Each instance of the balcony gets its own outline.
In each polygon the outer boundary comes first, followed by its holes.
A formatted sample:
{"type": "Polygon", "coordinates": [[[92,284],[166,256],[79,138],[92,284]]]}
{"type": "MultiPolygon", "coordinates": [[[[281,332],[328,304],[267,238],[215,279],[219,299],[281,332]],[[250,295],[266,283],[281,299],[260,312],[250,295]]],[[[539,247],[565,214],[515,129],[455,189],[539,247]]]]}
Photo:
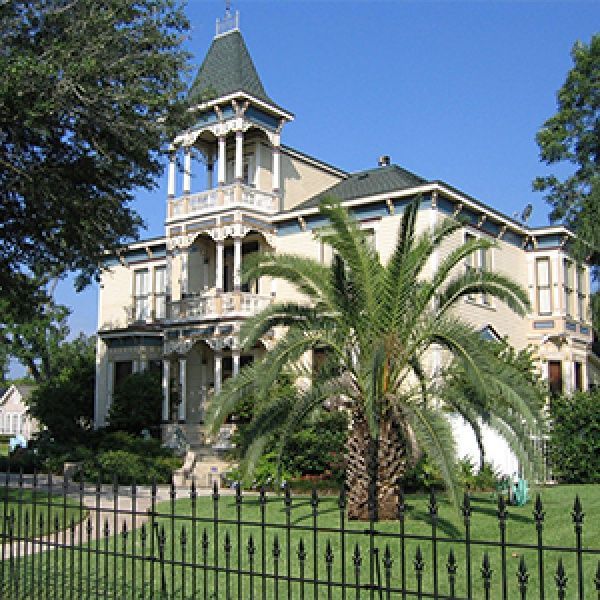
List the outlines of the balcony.
{"type": "Polygon", "coordinates": [[[279,207],[279,198],[276,194],[258,190],[250,186],[239,184],[234,184],[187,195],[170,200],[168,204],[168,222],[184,217],[205,215],[219,209],[232,208],[251,208],[264,214],[275,214],[279,207]]]}
{"type": "Polygon", "coordinates": [[[215,296],[199,295],[189,296],[179,301],[169,303],[169,319],[176,321],[240,317],[248,317],[257,314],[269,305],[272,300],[272,296],[265,296],[244,292],[226,292],[215,296]]]}

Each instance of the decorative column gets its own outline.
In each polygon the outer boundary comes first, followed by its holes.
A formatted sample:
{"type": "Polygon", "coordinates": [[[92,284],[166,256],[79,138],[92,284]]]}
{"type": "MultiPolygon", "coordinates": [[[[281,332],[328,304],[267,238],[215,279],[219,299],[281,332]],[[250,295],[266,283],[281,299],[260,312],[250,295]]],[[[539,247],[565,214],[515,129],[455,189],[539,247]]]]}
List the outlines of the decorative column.
{"type": "Polygon", "coordinates": [[[184,167],[183,190],[183,194],[189,194],[191,190],[191,146],[184,146],[184,167]]]}
{"type": "Polygon", "coordinates": [[[277,194],[280,190],[280,150],[279,143],[275,144],[277,145],[273,145],[273,149],[272,158],[273,162],[272,177],[272,191],[277,194]]]}
{"type": "Polygon", "coordinates": [[[216,265],[215,284],[217,292],[222,292],[224,288],[223,282],[224,268],[224,240],[216,240],[216,265]]]}
{"type": "Polygon", "coordinates": [[[170,368],[171,364],[169,359],[163,359],[162,387],[163,396],[162,411],[162,421],[166,423],[169,421],[170,393],[170,368]]]}
{"type": "Polygon", "coordinates": [[[175,178],[176,176],[176,153],[174,149],[169,153],[168,183],[168,194],[169,198],[173,198],[175,196],[176,186],[175,178]]]}
{"type": "Polygon", "coordinates": [[[243,130],[237,130],[235,136],[235,179],[236,183],[241,183],[243,178],[243,130]]]}
{"type": "Polygon", "coordinates": [[[254,166],[255,170],[253,182],[256,189],[261,189],[261,181],[260,177],[262,160],[261,159],[261,142],[257,140],[255,143],[255,157],[254,166]]]}
{"type": "Polygon", "coordinates": [[[207,190],[211,190],[213,187],[214,164],[212,154],[212,152],[211,155],[207,162],[207,190]]]}
{"type": "Polygon", "coordinates": [[[221,391],[222,379],[222,354],[220,350],[214,352],[214,389],[215,393],[219,393],[221,391]]]}
{"type": "Polygon", "coordinates": [[[220,135],[218,139],[218,185],[222,187],[225,183],[226,177],[226,140],[224,135],[220,135]]]}
{"type": "Polygon", "coordinates": [[[234,237],[234,275],[233,273],[234,280],[234,291],[239,292],[241,288],[241,277],[242,255],[242,237],[234,237]]]}
{"type": "Polygon", "coordinates": [[[239,348],[238,349],[234,349],[232,352],[232,357],[233,375],[234,377],[238,375],[240,370],[240,364],[241,354],[239,348]]]}
{"type": "Polygon", "coordinates": [[[181,264],[180,287],[182,299],[185,294],[189,293],[188,292],[188,273],[189,251],[189,247],[181,248],[181,264]]]}
{"type": "Polygon", "coordinates": [[[180,389],[180,401],[178,409],[178,419],[181,423],[186,421],[187,380],[186,371],[187,359],[183,357],[179,359],[179,367],[180,389]]]}

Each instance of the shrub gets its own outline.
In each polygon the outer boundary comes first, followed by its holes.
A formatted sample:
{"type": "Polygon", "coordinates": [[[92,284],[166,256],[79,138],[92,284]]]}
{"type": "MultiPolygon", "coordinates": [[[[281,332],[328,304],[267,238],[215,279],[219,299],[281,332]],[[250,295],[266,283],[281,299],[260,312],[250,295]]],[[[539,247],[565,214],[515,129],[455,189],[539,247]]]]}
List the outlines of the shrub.
{"type": "Polygon", "coordinates": [[[345,444],[348,430],[348,418],[345,412],[337,411],[328,412],[324,410],[319,412],[311,424],[291,437],[286,447],[282,461],[288,472],[306,475],[317,475],[326,474],[337,481],[343,481],[345,464],[344,457],[345,444]]]}
{"type": "Polygon", "coordinates": [[[150,484],[154,481],[158,483],[170,483],[173,471],[181,467],[182,461],[179,457],[167,456],[154,457],[137,454],[123,450],[107,450],[101,452],[93,459],[84,461],[82,471],[83,478],[87,480],[96,481],[100,479],[105,483],[113,482],[115,475],[119,483],[129,485],[133,483],[142,484],[150,484]]]}
{"type": "Polygon", "coordinates": [[[552,470],[554,475],[559,481],[567,483],[600,483],[600,408],[600,390],[587,393],[577,393],[570,397],[559,397],[553,398],[550,405],[551,429],[548,452],[552,470]]]}
{"type": "Polygon", "coordinates": [[[161,419],[162,392],[160,371],[155,370],[148,370],[140,373],[135,373],[126,378],[115,391],[108,418],[110,429],[128,432],[134,434],[140,434],[143,429],[156,428],[160,425],[161,419]]]}

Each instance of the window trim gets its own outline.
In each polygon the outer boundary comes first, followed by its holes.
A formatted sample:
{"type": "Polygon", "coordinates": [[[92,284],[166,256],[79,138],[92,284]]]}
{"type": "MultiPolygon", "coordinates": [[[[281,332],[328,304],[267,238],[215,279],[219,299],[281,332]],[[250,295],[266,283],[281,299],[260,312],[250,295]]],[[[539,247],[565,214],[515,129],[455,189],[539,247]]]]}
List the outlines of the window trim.
{"type": "Polygon", "coordinates": [[[536,311],[539,316],[547,316],[552,315],[554,310],[552,292],[552,264],[549,256],[544,256],[535,258],[535,278],[536,300],[536,311]],[[547,263],[548,282],[547,285],[541,286],[540,283],[540,277],[539,264],[543,262],[547,263]],[[541,291],[547,291],[548,295],[548,303],[549,309],[547,312],[541,310],[541,291]]]}

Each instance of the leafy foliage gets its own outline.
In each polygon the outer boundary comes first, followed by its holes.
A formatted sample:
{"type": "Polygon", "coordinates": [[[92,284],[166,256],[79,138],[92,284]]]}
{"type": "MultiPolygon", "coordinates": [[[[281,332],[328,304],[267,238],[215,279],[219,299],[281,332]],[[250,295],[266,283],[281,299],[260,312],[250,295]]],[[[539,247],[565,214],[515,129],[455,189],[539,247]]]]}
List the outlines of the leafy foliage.
{"type": "MultiPolygon", "coordinates": [[[[540,160],[549,165],[570,164],[569,175],[562,177],[554,174],[535,178],[534,189],[546,192],[546,199],[552,206],[551,221],[563,221],[579,235],[572,248],[580,260],[589,257],[597,268],[600,263],[600,234],[597,224],[600,219],[600,92],[600,34],[595,34],[589,44],[578,41],[571,51],[573,65],[557,95],[558,109],[556,114],[547,120],[537,134],[536,138],[540,151],[540,160]]],[[[595,323],[599,323],[598,298],[594,298],[595,323]]]]}
{"type": "Polygon", "coordinates": [[[183,97],[187,55],[180,46],[189,25],[178,0],[13,0],[0,3],[0,29],[4,46],[0,58],[0,147],[0,286],[15,310],[29,306],[27,300],[39,294],[39,284],[30,277],[60,276],[70,270],[79,271],[82,283],[96,273],[102,254],[137,234],[142,221],[129,205],[137,188],[153,188],[162,170],[161,152],[189,118],[183,97]]]}
{"type": "Polygon", "coordinates": [[[162,389],[160,372],[156,370],[148,370],[140,373],[133,373],[124,380],[115,391],[108,417],[108,424],[110,429],[128,432],[134,434],[140,434],[143,429],[155,429],[161,424],[162,389]]]}
{"type": "Polygon", "coordinates": [[[530,347],[517,351],[509,345],[506,340],[499,342],[481,340],[481,346],[478,358],[478,367],[485,382],[491,373],[490,388],[483,390],[472,382],[461,363],[454,362],[444,375],[445,383],[443,390],[446,408],[450,412],[458,412],[471,427],[475,435],[480,453],[479,470],[483,470],[485,466],[485,454],[481,431],[481,424],[495,426],[511,441],[512,448],[523,465],[528,463],[527,456],[535,456],[535,448],[531,436],[531,422],[511,413],[510,407],[503,405],[502,395],[509,394],[520,395],[537,414],[541,414],[547,398],[547,385],[542,382],[540,374],[535,362],[534,350],[530,347]],[[504,425],[509,425],[509,430],[505,429],[504,425]]]}
{"type": "MultiPolygon", "coordinates": [[[[455,359],[479,395],[492,395],[496,402],[488,404],[497,417],[492,424],[513,442],[519,442],[519,430],[514,429],[516,418],[525,421],[530,432],[540,431],[539,408],[523,390],[529,385],[519,370],[501,362],[491,352],[486,357],[487,368],[480,367],[482,342],[479,332],[451,314],[456,303],[473,294],[485,293],[500,300],[521,315],[529,308],[526,292],[507,276],[489,271],[467,272],[462,267],[467,256],[494,244],[486,239],[473,239],[448,254],[432,274],[426,270],[430,258],[443,241],[460,230],[462,224],[447,219],[418,236],[415,228],[420,199],[413,201],[404,212],[394,252],[385,266],[357,223],[341,205],[331,199],[323,202],[319,210],[329,225],[316,232],[316,237],[335,251],[331,265],[324,265],[310,259],[291,255],[256,254],[246,260],[246,280],[267,276],[289,280],[304,297],[301,303],[276,303],[245,323],[240,337],[248,348],[273,329],[285,332],[262,361],[244,368],[237,377],[227,381],[213,403],[210,420],[215,431],[245,394],[253,393],[261,400],[250,426],[253,441],[245,456],[257,457],[266,450],[269,439],[275,433],[280,461],[290,439],[323,403],[349,406],[352,427],[348,449],[349,506],[358,505],[356,518],[366,518],[367,496],[377,487],[377,502],[395,511],[398,477],[403,477],[411,459],[418,457],[418,448],[426,451],[456,500],[457,489],[454,446],[450,426],[441,409],[444,400],[439,377],[432,377],[426,363],[433,350],[440,349],[455,359]],[[297,386],[294,396],[269,397],[269,391],[282,372],[291,373],[297,386]],[[302,359],[308,353],[324,348],[328,350],[324,362],[313,370],[302,359]]],[[[481,403],[468,407],[475,415],[482,409],[481,403]]],[[[524,457],[533,460],[528,445],[524,457]]],[[[464,402],[455,408],[460,412],[468,404],[464,402]]]]}
{"type": "MultiPolygon", "coordinates": [[[[18,360],[27,370],[30,376],[37,383],[48,380],[66,366],[70,359],[69,350],[66,346],[59,351],[60,346],[65,342],[69,333],[67,321],[70,311],[66,306],[56,304],[49,300],[36,306],[28,316],[19,320],[14,319],[5,298],[0,303],[0,315],[2,319],[0,326],[0,351],[18,360]]],[[[73,351],[77,351],[78,347],[74,346],[73,351]]]]}
{"type": "MultiPolygon", "coordinates": [[[[344,469],[344,450],[348,428],[348,417],[346,412],[336,410],[330,411],[317,407],[300,429],[291,436],[281,455],[277,452],[278,440],[274,433],[266,441],[262,455],[256,456],[249,452],[255,438],[253,422],[254,415],[260,412],[260,400],[250,394],[237,403],[234,412],[238,426],[233,439],[235,446],[231,458],[240,461],[240,467],[230,476],[246,485],[252,482],[261,485],[283,479],[287,480],[305,475],[322,475],[339,482],[343,479],[344,469]]],[[[292,399],[298,392],[289,376],[284,376],[277,380],[270,393],[268,402],[272,402],[275,397],[292,399]]]]}
{"type": "Polygon", "coordinates": [[[47,427],[50,435],[58,442],[74,442],[84,439],[86,434],[91,429],[94,413],[95,369],[95,338],[82,335],[70,342],[64,342],[56,347],[52,354],[53,368],[49,377],[40,382],[33,391],[30,400],[29,413],[47,427]]]}
{"type": "Polygon", "coordinates": [[[560,481],[567,483],[600,483],[600,454],[597,450],[600,446],[600,390],[587,393],[579,392],[570,397],[557,397],[552,399],[550,407],[550,414],[552,422],[549,444],[549,456],[553,474],[560,481]]]}

